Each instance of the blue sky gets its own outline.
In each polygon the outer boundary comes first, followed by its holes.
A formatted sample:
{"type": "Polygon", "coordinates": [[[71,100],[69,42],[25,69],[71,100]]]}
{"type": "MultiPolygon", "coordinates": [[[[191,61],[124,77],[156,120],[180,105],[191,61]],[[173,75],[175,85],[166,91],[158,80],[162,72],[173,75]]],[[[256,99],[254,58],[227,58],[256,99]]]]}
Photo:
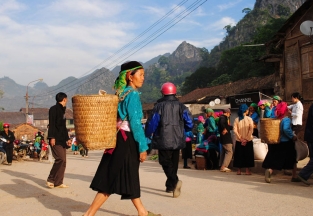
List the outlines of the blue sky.
{"type": "Polygon", "coordinates": [[[168,52],[172,53],[182,41],[186,41],[198,47],[206,47],[209,51],[225,37],[225,31],[223,27],[229,24],[235,25],[244,15],[242,9],[248,7],[253,8],[255,0],[200,0],[122,0],[109,1],[99,0],[0,0],[0,78],[7,76],[14,80],[19,84],[26,85],[31,81],[41,78],[50,86],[58,84],[61,80],[69,76],[80,77],[97,68],[104,67],[111,69],[127,60],[137,60],[143,62],[147,61],[154,57],[168,52]],[[153,28],[121,52],[117,52],[172,10],[173,12],[153,28]],[[164,33],[158,37],[166,23],[178,21],[178,19],[190,12],[189,8],[194,9],[203,2],[206,2],[164,33]],[[114,54],[116,55],[109,59],[114,54]]]}

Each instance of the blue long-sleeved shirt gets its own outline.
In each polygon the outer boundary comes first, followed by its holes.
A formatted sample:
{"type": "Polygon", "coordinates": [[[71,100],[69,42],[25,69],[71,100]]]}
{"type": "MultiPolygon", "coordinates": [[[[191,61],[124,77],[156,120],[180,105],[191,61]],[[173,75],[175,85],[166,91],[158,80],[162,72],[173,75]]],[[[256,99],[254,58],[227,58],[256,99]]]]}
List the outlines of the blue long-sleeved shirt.
{"type": "Polygon", "coordinates": [[[131,90],[131,91],[125,98],[125,99],[118,104],[118,112],[119,116],[123,121],[127,116],[127,120],[129,121],[131,131],[133,135],[136,142],[138,143],[139,147],[139,151],[140,153],[146,151],[148,148],[146,137],[145,137],[143,128],[142,127],[141,120],[143,116],[142,109],[142,107],[140,99],[140,93],[132,88],[132,87],[129,86],[125,88],[125,89],[121,95],[122,95],[128,91],[131,90]]]}
{"type": "Polygon", "coordinates": [[[293,137],[294,136],[293,132],[291,128],[291,120],[287,117],[286,117],[281,120],[280,131],[281,133],[280,142],[285,142],[290,141],[293,137]]]}
{"type": "Polygon", "coordinates": [[[257,112],[255,112],[250,116],[255,124],[258,124],[259,120],[259,116],[257,112]]]}
{"type": "Polygon", "coordinates": [[[210,116],[210,117],[206,119],[204,126],[206,129],[207,127],[207,131],[210,132],[216,132],[217,128],[217,126],[215,120],[213,116],[210,116]]]}
{"type": "Polygon", "coordinates": [[[262,117],[267,118],[271,118],[271,113],[272,115],[270,107],[266,106],[265,105],[264,116],[262,117]]]}
{"type": "Polygon", "coordinates": [[[276,106],[274,106],[271,110],[271,114],[270,118],[276,118],[276,106]]]}

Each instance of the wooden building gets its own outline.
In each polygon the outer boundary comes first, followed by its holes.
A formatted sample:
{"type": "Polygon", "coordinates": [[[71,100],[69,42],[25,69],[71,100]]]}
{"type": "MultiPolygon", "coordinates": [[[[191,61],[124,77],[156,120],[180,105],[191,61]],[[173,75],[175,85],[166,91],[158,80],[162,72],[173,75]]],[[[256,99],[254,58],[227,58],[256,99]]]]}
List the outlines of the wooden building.
{"type": "MultiPolygon", "coordinates": [[[[313,0],[307,0],[285,23],[282,28],[278,30],[278,31],[271,41],[266,44],[268,47],[272,46],[276,48],[276,50],[281,50],[281,53],[275,54],[268,53],[268,55],[261,58],[260,60],[267,62],[276,62],[275,85],[275,94],[280,95],[283,99],[289,103],[291,103],[291,93],[298,92],[303,96],[304,100],[303,104],[304,106],[303,125],[305,125],[309,106],[313,101],[313,36],[308,36],[301,33],[300,26],[303,22],[308,20],[313,21],[313,0]]],[[[303,132],[299,134],[301,139],[303,136],[303,132]]]]}

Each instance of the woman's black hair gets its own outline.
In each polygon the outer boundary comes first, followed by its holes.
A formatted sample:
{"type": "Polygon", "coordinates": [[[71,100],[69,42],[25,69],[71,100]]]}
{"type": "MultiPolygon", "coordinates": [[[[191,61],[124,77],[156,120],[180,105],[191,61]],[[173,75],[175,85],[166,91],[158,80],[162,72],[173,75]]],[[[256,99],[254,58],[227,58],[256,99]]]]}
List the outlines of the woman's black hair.
{"type": "Polygon", "coordinates": [[[295,92],[291,94],[291,97],[299,99],[302,103],[303,99],[299,92],[295,92]]]}

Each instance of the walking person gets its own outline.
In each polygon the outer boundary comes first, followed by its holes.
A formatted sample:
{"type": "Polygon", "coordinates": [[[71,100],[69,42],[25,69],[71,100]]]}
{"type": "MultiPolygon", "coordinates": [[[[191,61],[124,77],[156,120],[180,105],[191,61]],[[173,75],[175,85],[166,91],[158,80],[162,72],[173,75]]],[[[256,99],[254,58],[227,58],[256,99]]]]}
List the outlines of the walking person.
{"type": "Polygon", "coordinates": [[[10,130],[9,129],[10,125],[8,123],[4,123],[3,126],[3,128],[4,130],[0,132],[0,136],[1,136],[8,141],[4,144],[4,147],[6,152],[7,158],[7,162],[9,166],[12,165],[13,155],[14,142],[15,138],[14,133],[10,130]]]}
{"type": "Polygon", "coordinates": [[[301,93],[296,92],[291,95],[292,102],[293,104],[287,107],[291,115],[292,119],[292,129],[295,133],[297,136],[298,134],[302,128],[303,107],[303,106],[301,102],[302,98],[300,94],[301,93]]]}
{"type": "Polygon", "coordinates": [[[266,156],[263,162],[262,167],[266,169],[265,172],[265,182],[270,183],[271,181],[271,177],[273,170],[292,169],[292,177],[291,182],[298,182],[300,181],[296,173],[297,166],[295,145],[294,141],[298,139],[293,133],[291,126],[291,122],[289,118],[289,114],[286,102],[282,102],[277,105],[276,111],[277,119],[281,119],[280,128],[280,143],[274,144],[268,144],[268,151],[266,156]]]}
{"type": "Polygon", "coordinates": [[[140,196],[139,165],[146,160],[148,147],[141,122],[143,116],[140,95],[138,88],[142,87],[144,80],[144,68],[138,61],[131,61],[121,65],[121,70],[114,86],[117,94],[121,100],[118,105],[118,127],[120,128],[117,134],[116,148],[112,149],[106,149],[103,155],[95,175],[90,186],[91,189],[98,191],[95,197],[87,212],[83,215],[88,216],[94,216],[98,210],[111,194],[117,194],[121,195],[121,199],[130,199],[137,210],[139,216],[153,216],[156,215],[146,210],[141,201],[140,196]]]}
{"type": "Polygon", "coordinates": [[[299,172],[298,177],[305,185],[309,186],[311,184],[307,181],[313,173],[313,104],[312,104],[309,109],[308,114],[305,130],[304,136],[304,140],[307,141],[307,145],[308,145],[310,159],[307,165],[303,167],[303,169],[299,172]]]}
{"type": "Polygon", "coordinates": [[[193,127],[192,116],[188,109],[184,104],[180,103],[176,97],[176,87],[173,83],[167,82],[162,85],[161,90],[163,97],[157,101],[150,116],[147,121],[145,131],[146,136],[149,137],[153,134],[152,143],[152,149],[159,149],[159,162],[162,167],[167,178],[165,185],[166,187],[166,192],[173,193],[173,197],[176,198],[180,195],[180,191],[182,186],[182,182],[177,175],[180,149],[185,148],[185,132],[191,131],[193,127]]]}
{"type": "Polygon", "coordinates": [[[67,100],[67,96],[64,92],[59,92],[56,96],[56,105],[52,106],[49,110],[49,121],[48,136],[50,147],[51,145],[52,154],[55,159],[54,163],[46,182],[47,187],[52,188],[68,188],[69,186],[63,183],[64,175],[66,167],[66,149],[72,145],[68,142],[69,138],[68,133],[66,126],[66,120],[65,115],[67,100]]]}
{"type": "Polygon", "coordinates": [[[236,136],[236,142],[234,156],[233,167],[234,167],[238,168],[237,173],[237,175],[241,175],[241,168],[246,168],[246,170],[245,174],[247,175],[251,175],[250,167],[254,167],[255,163],[254,164],[254,160],[253,141],[252,143],[253,135],[252,137],[253,129],[253,123],[252,119],[248,116],[249,109],[247,105],[245,104],[241,104],[238,111],[238,116],[235,120],[233,125],[233,129],[234,133],[236,136]]]}
{"type": "Polygon", "coordinates": [[[233,151],[232,149],[233,147],[231,134],[230,132],[233,128],[229,123],[228,118],[230,117],[231,113],[230,109],[224,109],[223,112],[223,116],[222,114],[219,118],[218,127],[220,135],[220,142],[222,145],[222,151],[221,155],[222,159],[222,162],[220,170],[222,172],[231,172],[231,171],[228,167],[231,161],[233,155],[233,151]]]}

